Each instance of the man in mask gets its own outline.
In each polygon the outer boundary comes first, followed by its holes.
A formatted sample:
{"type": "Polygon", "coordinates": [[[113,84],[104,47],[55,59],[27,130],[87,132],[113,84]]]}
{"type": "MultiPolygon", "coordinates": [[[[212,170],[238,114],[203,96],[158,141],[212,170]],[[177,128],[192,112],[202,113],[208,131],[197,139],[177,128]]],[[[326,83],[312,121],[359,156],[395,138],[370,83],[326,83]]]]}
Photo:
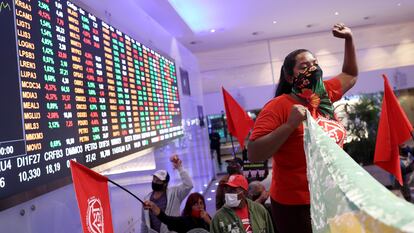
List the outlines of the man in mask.
{"type": "Polygon", "coordinates": [[[267,211],[262,205],[247,199],[248,183],[245,177],[239,174],[235,174],[230,176],[224,190],[225,196],[225,205],[217,212],[212,221],[210,228],[213,233],[255,233],[273,233],[274,231],[271,218],[267,211]]]}
{"type": "MultiPolygon", "coordinates": [[[[177,155],[173,155],[170,160],[174,168],[178,171],[182,181],[180,185],[168,187],[170,176],[166,170],[160,170],[156,171],[153,175],[152,186],[152,192],[147,195],[144,199],[152,201],[154,203],[168,215],[171,216],[180,216],[180,207],[181,203],[184,199],[189,193],[193,187],[192,179],[190,177],[187,171],[183,169],[182,162],[177,155]]],[[[147,210],[142,209],[141,233],[154,232],[158,232],[163,233],[170,232],[166,225],[162,224],[158,218],[147,210]]]]}

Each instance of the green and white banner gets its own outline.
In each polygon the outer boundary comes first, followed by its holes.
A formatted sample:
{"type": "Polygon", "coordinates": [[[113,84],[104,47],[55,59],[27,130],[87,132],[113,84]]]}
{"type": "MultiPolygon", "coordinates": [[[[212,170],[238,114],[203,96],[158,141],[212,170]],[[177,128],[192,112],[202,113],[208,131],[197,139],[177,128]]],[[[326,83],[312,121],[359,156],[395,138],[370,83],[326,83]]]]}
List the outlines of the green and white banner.
{"type": "Polygon", "coordinates": [[[307,174],[311,196],[311,204],[312,226],[314,233],[379,233],[414,232],[414,205],[396,196],[377,181],[367,172],[361,167],[325,133],[308,112],[305,127],[304,146],[307,162],[307,174]]]}

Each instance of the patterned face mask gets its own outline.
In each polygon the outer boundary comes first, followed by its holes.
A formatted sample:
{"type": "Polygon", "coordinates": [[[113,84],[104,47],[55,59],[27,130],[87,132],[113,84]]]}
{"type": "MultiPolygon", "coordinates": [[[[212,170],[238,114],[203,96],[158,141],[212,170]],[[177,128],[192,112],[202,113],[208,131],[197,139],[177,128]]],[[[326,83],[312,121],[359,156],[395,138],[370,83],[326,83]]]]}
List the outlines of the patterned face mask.
{"type": "Polygon", "coordinates": [[[316,118],[318,112],[327,118],[334,119],[334,113],[332,103],[329,98],[324,85],[322,77],[323,73],[321,68],[317,65],[308,67],[303,73],[301,73],[296,77],[294,77],[292,85],[292,92],[297,96],[305,101],[309,110],[314,118],[316,118]]]}

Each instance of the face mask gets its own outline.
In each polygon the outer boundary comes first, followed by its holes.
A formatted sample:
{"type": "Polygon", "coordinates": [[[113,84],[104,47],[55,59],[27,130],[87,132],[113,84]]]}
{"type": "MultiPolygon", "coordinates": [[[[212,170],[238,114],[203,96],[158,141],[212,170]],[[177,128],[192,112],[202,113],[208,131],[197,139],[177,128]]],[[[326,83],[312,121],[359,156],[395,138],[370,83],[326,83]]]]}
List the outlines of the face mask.
{"type": "Polygon", "coordinates": [[[162,191],[164,187],[164,184],[160,184],[153,182],[152,183],[152,190],[155,191],[162,191]]]}
{"type": "Polygon", "coordinates": [[[226,206],[231,207],[229,208],[234,208],[239,206],[241,202],[242,201],[238,199],[238,193],[226,193],[225,196],[225,202],[226,206]]]}
{"type": "Polygon", "coordinates": [[[315,90],[315,88],[319,81],[321,81],[323,73],[321,68],[317,65],[315,65],[308,68],[302,73],[301,73],[296,77],[294,77],[292,85],[293,85],[293,91],[300,94],[302,89],[310,89],[313,93],[315,90]]]}
{"type": "Polygon", "coordinates": [[[196,210],[192,209],[191,216],[195,218],[200,218],[201,217],[200,214],[201,216],[201,211],[200,210],[196,210]]]}
{"type": "Polygon", "coordinates": [[[302,73],[301,73],[296,77],[294,77],[292,85],[293,84],[292,93],[306,101],[308,105],[308,109],[311,111],[311,115],[315,118],[317,118],[318,113],[329,119],[334,119],[334,111],[332,103],[327,94],[326,89],[324,85],[322,77],[323,73],[321,68],[317,64],[308,68],[302,73]]]}

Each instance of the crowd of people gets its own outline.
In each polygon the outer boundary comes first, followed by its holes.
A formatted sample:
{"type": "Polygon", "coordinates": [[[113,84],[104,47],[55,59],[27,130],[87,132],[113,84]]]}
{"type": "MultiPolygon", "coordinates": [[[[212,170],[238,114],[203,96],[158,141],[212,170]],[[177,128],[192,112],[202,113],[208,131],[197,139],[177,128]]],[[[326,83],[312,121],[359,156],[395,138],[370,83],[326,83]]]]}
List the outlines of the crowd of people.
{"type": "MultiPolygon", "coordinates": [[[[159,232],[163,233],[174,232],[182,233],[189,232],[235,233],[240,232],[252,233],[257,232],[264,232],[273,233],[281,232],[277,218],[284,218],[274,214],[274,203],[271,203],[271,196],[263,183],[259,181],[253,181],[249,183],[247,179],[243,176],[243,160],[237,157],[227,161],[227,174],[223,175],[218,183],[216,191],[216,211],[214,216],[210,216],[206,209],[206,203],[203,195],[196,192],[190,193],[193,187],[193,182],[187,171],[183,168],[181,159],[175,154],[171,159],[172,166],[178,171],[181,179],[181,184],[174,186],[169,186],[170,175],[164,170],[159,170],[153,173],[152,188],[152,192],[147,195],[145,199],[142,211],[142,219],[141,232],[159,232]],[[180,206],[188,194],[184,209],[180,212],[180,206]]],[[[414,165],[412,148],[405,147],[401,149],[401,154],[404,159],[401,166],[404,167],[403,176],[413,171],[414,165]]],[[[282,206],[284,214],[297,214],[289,208],[282,206]]],[[[297,232],[308,232],[306,225],[300,225],[296,228],[301,230],[297,232]]],[[[410,193],[403,195],[407,200],[411,201],[410,193]]],[[[294,206],[303,209],[301,205],[294,206]]],[[[405,185],[407,180],[404,176],[405,185]]],[[[298,221],[297,224],[304,224],[298,221]]]]}
{"type": "Polygon", "coordinates": [[[181,178],[181,184],[174,186],[168,186],[170,177],[166,170],[158,170],[153,174],[152,187],[152,192],[146,195],[142,211],[141,232],[158,232],[162,233],[173,232],[183,233],[188,232],[244,232],[248,233],[259,232],[275,232],[271,215],[271,213],[265,203],[269,196],[264,186],[259,182],[251,182],[249,185],[247,180],[242,174],[243,159],[237,158],[228,161],[227,174],[222,177],[217,188],[216,197],[216,214],[212,217],[207,213],[205,200],[203,196],[196,192],[189,194],[193,186],[192,180],[185,169],[183,169],[182,162],[175,154],[171,159],[173,167],[178,171],[181,178]],[[184,209],[180,215],[180,205],[189,193],[184,209]]]}

